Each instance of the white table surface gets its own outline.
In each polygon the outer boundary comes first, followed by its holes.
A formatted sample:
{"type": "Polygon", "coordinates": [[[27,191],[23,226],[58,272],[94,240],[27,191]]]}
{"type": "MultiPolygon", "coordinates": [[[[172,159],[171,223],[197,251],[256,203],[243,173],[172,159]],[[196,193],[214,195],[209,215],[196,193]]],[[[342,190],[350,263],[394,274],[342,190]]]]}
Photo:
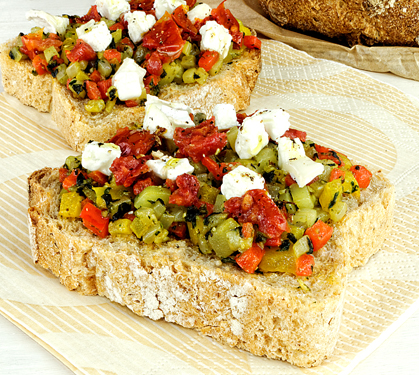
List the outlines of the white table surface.
{"type": "MultiPolygon", "coordinates": [[[[0,315],[0,375],[31,375],[35,374],[50,375],[69,375],[74,373],[46,350],[6,319],[0,315]]],[[[404,323],[369,356],[354,368],[350,375],[392,375],[396,374],[407,375],[419,374],[419,311],[417,311],[404,323]]],[[[25,12],[30,9],[44,10],[54,14],[85,14],[89,8],[93,4],[93,0],[73,0],[69,2],[65,2],[50,0],[24,0],[12,1],[0,0],[0,44],[16,36],[20,31],[28,32],[32,26],[25,18],[25,12]]],[[[374,78],[394,86],[406,93],[419,98],[419,82],[407,80],[388,73],[376,73],[364,72],[374,78]]],[[[4,91],[0,82],[0,92],[4,91]]]]}

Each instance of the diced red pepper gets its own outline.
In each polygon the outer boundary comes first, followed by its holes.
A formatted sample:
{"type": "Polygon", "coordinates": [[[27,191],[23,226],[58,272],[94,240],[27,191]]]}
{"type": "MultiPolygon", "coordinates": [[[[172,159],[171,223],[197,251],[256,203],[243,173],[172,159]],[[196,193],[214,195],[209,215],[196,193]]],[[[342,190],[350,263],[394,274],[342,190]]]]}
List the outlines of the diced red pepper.
{"type": "Polygon", "coordinates": [[[121,63],[122,59],[122,57],[121,52],[120,52],[115,49],[109,49],[105,51],[104,52],[104,58],[110,62],[115,59],[118,63],[121,63]]]}
{"type": "Polygon", "coordinates": [[[91,46],[82,40],[78,39],[74,47],[71,51],[67,50],[66,51],[67,58],[72,62],[82,61],[83,60],[90,61],[94,60],[98,57],[97,56],[95,52],[91,46]]]}
{"type": "Polygon", "coordinates": [[[182,34],[184,39],[185,39],[185,35],[186,33],[186,37],[191,37],[191,39],[196,40],[198,32],[198,30],[196,26],[190,21],[187,15],[188,8],[184,6],[181,5],[176,8],[172,14],[172,17],[176,23],[182,30],[182,34]]]}
{"type": "Polygon", "coordinates": [[[341,179],[341,181],[344,181],[345,173],[344,171],[338,168],[334,168],[331,172],[329,180],[329,182],[337,179],[341,179]]]}
{"type": "Polygon", "coordinates": [[[175,181],[168,179],[166,179],[165,183],[167,187],[168,188],[169,188],[172,193],[177,189],[177,186],[175,181]]]}
{"type": "Polygon", "coordinates": [[[296,264],[296,275],[299,276],[309,276],[312,274],[314,265],[314,257],[310,254],[303,254],[297,259],[296,264]]]}
{"type": "Polygon", "coordinates": [[[103,238],[107,236],[109,232],[108,231],[109,217],[102,217],[102,211],[91,203],[87,203],[82,210],[80,216],[83,220],[84,226],[100,237],[103,238]]]}
{"type": "Polygon", "coordinates": [[[101,97],[103,100],[107,100],[108,99],[107,94],[106,96],[108,90],[112,85],[112,79],[106,79],[108,80],[104,80],[97,83],[97,86],[100,92],[101,96],[101,97]]]}
{"type": "Polygon", "coordinates": [[[32,61],[33,66],[38,74],[41,75],[48,73],[48,67],[47,69],[48,64],[43,55],[36,55],[32,61]]]}
{"type": "Polygon", "coordinates": [[[292,177],[290,174],[287,174],[284,181],[286,185],[286,186],[290,186],[296,183],[296,182],[292,177]]]}
{"type": "Polygon", "coordinates": [[[239,255],[235,259],[237,263],[245,272],[250,273],[254,273],[262,259],[265,253],[265,250],[261,248],[256,244],[254,243],[251,248],[247,249],[246,251],[239,255]]]}
{"type": "Polygon", "coordinates": [[[94,70],[90,75],[90,80],[95,82],[97,83],[103,80],[103,78],[99,72],[98,70],[94,70]]]}
{"type": "Polygon", "coordinates": [[[64,189],[68,190],[71,187],[77,184],[77,177],[79,173],[79,171],[75,169],[73,170],[72,170],[71,174],[66,177],[63,181],[62,184],[64,189]]]}
{"type": "Polygon", "coordinates": [[[261,40],[254,36],[248,35],[250,36],[244,36],[243,38],[243,42],[246,47],[250,49],[261,49],[261,40]]]}
{"type": "Polygon", "coordinates": [[[355,165],[350,168],[350,170],[354,176],[357,181],[360,188],[367,188],[369,185],[371,180],[372,174],[368,169],[363,166],[359,165],[355,165]]]}
{"type": "Polygon", "coordinates": [[[187,227],[185,222],[173,222],[168,229],[168,231],[176,236],[181,239],[185,239],[186,237],[187,227]]]}
{"type": "Polygon", "coordinates": [[[109,30],[112,31],[117,30],[119,29],[124,30],[125,28],[123,24],[118,22],[119,23],[116,23],[109,27],[109,30]]]}
{"type": "Polygon", "coordinates": [[[315,144],[315,148],[318,154],[318,158],[321,160],[326,159],[332,160],[334,162],[339,166],[344,166],[344,162],[340,159],[337,153],[333,150],[329,148],[315,144]]]}
{"type": "Polygon", "coordinates": [[[152,75],[159,76],[163,73],[163,66],[162,62],[158,53],[154,52],[149,56],[151,57],[147,60],[147,64],[146,68],[148,73],[152,75]]]}
{"type": "Polygon", "coordinates": [[[280,237],[276,237],[278,238],[271,238],[266,240],[265,242],[265,246],[269,246],[271,247],[278,246],[280,245],[282,241],[280,237]]]}
{"type": "Polygon", "coordinates": [[[199,67],[201,67],[204,69],[208,72],[218,60],[219,58],[219,53],[216,51],[215,51],[208,50],[204,51],[201,57],[198,62],[199,67]]]}
{"type": "Polygon", "coordinates": [[[103,186],[107,181],[108,183],[108,176],[103,173],[99,171],[91,171],[87,176],[92,179],[96,182],[101,186],[103,186]]]}
{"type": "Polygon", "coordinates": [[[20,48],[22,52],[26,54],[33,60],[37,54],[52,46],[54,46],[58,52],[62,44],[62,42],[59,37],[59,36],[51,32],[48,37],[44,39],[43,33],[43,29],[40,29],[38,32],[25,35],[21,37],[22,42],[23,46],[20,48]]]}
{"type": "Polygon", "coordinates": [[[333,228],[322,221],[318,220],[314,225],[306,230],[305,234],[309,236],[311,241],[313,245],[313,251],[316,251],[323,247],[329,240],[333,233],[333,228]]]}
{"type": "Polygon", "coordinates": [[[253,224],[249,222],[246,222],[242,224],[242,232],[243,238],[249,238],[253,236],[254,232],[253,224]]]}
{"type": "Polygon", "coordinates": [[[219,164],[214,160],[208,156],[204,156],[201,161],[203,165],[207,168],[209,172],[211,172],[216,180],[222,180],[223,176],[231,171],[238,163],[223,163],[219,164]]]}
{"type": "Polygon", "coordinates": [[[60,183],[64,183],[63,182],[68,175],[69,173],[68,169],[64,168],[60,168],[59,171],[59,179],[60,183]]]}
{"type": "Polygon", "coordinates": [[[125,103],[126,106],[129,107],[135,107],[139,105],[139,103],[135,100],[126,100],[125,103]]]}
{"type": "Polygon", "coordinates": [[[101,93],[96,83],[92,81],[85,81],[87,92],[89,99],[93,100],[97,100],[101,99],[101,93]]]}

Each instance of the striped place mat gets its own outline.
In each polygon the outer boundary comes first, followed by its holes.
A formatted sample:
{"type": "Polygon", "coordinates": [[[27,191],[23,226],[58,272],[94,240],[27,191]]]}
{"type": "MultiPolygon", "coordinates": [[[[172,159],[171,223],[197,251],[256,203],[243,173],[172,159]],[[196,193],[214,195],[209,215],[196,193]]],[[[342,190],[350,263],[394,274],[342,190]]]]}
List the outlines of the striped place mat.
{"type": "Polygon", "coordinates": [[[260,108],[284,108],[290,112],[292,127],[307,131],[310,139],[339,150],[363,164],[383,170],[396,186],[395,228],[381,250],[366,266],[354,271],[350,277],[339,340],[334,354],[321,366],[309,369],[300,369],[283,362],[257,357],[240,350],[228,348],[191,330],[161,321],[154,321],[136,316],[129,310],[100,297],[85,297],[66,290],[53,275],[32,264],[26,218],[27,202],[27,178],[30,173],[45,166],[59,167],[68,155],[74,154],[57,131],[45,126],[43,119],[22,114],[21,107],[11,103],[5,94],[0,95],[0,127],[2,136],[0,140],[0,312],[34,338],[78,374],[211,374],[345,374],[376,346],[419,305],[419,248],[417,238],[419,219],[417,203],[419,199],[419,105],[396,89],[376,81],[348,67],[328,61],[318,60],[278,42],[266,41],[263,45],[263,67],[248,113],[260,108]]]}

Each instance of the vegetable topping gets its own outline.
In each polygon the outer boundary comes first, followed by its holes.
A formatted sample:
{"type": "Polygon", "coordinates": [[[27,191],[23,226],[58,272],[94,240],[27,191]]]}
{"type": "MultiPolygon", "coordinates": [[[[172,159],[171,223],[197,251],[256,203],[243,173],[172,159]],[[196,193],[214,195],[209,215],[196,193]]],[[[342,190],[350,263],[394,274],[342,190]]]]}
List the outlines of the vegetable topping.
{"type": "MultiPolygon", "coordinates": [[[[201,114],[192,112],[185,106],[150,97],[150,102],[159,112],[159,122],[167,127],[149,126],[147,130],[134,128],[120,129],[108,143],[89,142],[81,156],[68,158],[60,172],[61,192],[60,215],[67,218],[82,219],[84,226],[97,236],[137,236],[142,242],[159,244],[174,238],[187,239],[204,254],[214,254],[226,262],[234,263],[246,272],[287,272],[303,277],[310,276],[315,268],[316,253],[324,247],[332,237],[334,224],[343,219],[348,208],[347,199],[360,199],[360,190],[368,187],[372,175],[365,167],[352,164],[346,156],[307,140],[306,133],[290,128],[289,115],[281,110],[262,110],[250,116],[238,114],[229,129],[218,130],[214,118],[207,119],[201,114]],[[255,138],[262,132],[270,134],[264,146],[245,160],[234,151],[238,144],[237,139],[245,124],[259,122],[255,138]],[[289,172],[280,167],[296,159],[309,160],[316,168],[308,170],[304,165],[298,165],[289,172]]],[[[224,104],[214,110],[220,115],[220,107],[229,115],[232,109],[224,104]]]]}
{"type": "Polygon", "coordinates": [[[69,89],[74,97],[80,99],[89,99],[85,105],[86,112],[95,113],[105,111],[109,113],[116,103],[123,103],[130,108],[144,103],[147,94],[158,95],[160,88],[173,82],[177,84],[204,84],[209,77],[217,74],[223,65],[240,56],[247,49],[261,49],[261,42],[224,7],[224,2],[214,9],[205,4],[195,5],[195,0],[183,1],[145,0],[96,0],[96,4],[83,17],[69,16],[56,17],[42,11],[28,11],[27,18],[38,25],[28,35],[19,36],[17,45],[11,49],[9,56],[16,61],[30,59],[34,68],[33,75],[50,74],[69,89]]]}

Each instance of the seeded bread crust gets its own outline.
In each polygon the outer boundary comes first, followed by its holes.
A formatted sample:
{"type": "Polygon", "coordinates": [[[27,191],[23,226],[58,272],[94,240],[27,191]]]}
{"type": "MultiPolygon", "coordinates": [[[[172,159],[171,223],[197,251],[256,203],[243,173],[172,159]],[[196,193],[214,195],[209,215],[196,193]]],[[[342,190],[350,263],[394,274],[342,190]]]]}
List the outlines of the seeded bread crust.
{"type": "Polygon", "coordinates": [[[417,0],[352,0],[348,1],[332,0],[327,1],[315,0],[311,1],[299,0],[258,0],[261,6],[274,22],[287,28],[304,31],[317,32],[331,38],[335,38],[346,43],[351,46],[358,44],[372,45],[377,44],[392,46],[418,46],[419,28],[419,8],[417,0]]]}
{"type": "Polygon", "coordinates": [[[31,244],[34,262],[52,271],[68,289],[87,295],[99,294],[128,307],[135,313],[155,320],[161,319],[195,329],[227,345],[239,347],[257,355],[284,360],[301,367],[317,366],[332,353],[338,336],[347,276],[351,269],[367,262],[370,256],[377,252],[391,229],[394,200],[394,188],[380,172],[374,174],[370,188],[362,192],[360,201],[348,199],[349,211],[345,218],[335,226],[334,234],[326,246],[316,253],[316,262],[312,277],[300,279],[308,288],[305,292],[296,277],[286,274],[247,274],[234,265],[223,263],[215,257],[201,254],[189,241],[173,241],[160,245],[146,245],[133,236],[121,238],[99,238],[83,227],[79,219],[64,219],[58,215],[60,186],[57,169],[45,168],[29,176],[29,208],[28,212],[31,244]]]}
{"type": "MultiPolygon", "coordinates": [[[[102,142],[108,140],[115,134],[117,129],[135,123],[142,123],[144,116],[144,106],[128,108],[124,105],[116,105],[110,114],[105,113],[93,114],[87,112],[84,107],[88,100],[74,99],[69,91],[48,74],[35,77],[32,72],[34,68],[29,60],[16,62],[9,57],[9,50],[17,43],[15,39],[0,45],[0,64],[4,89],[9,94],[19,99],[23,104],[31,106],[42,112],[51,112],[52,119],[57,125],[70,147],[77,151],[82,151],[86,143],[91,140],[102,142]]],[[[196,112],[202,112],[210,116],[216,104],[223,103],[233,104],[236,111],[244,110],[250,103],[250,95],[255,86],[257,78],[261,69],[261,50],[253,49],[246,52],[238,59],[224,65],[220,72],[214,76],[210,76],[205,84],[178,85],[173,83],[161,89],[159,98],[170,101],[183,103],[189,106],[196,112]]]]}

